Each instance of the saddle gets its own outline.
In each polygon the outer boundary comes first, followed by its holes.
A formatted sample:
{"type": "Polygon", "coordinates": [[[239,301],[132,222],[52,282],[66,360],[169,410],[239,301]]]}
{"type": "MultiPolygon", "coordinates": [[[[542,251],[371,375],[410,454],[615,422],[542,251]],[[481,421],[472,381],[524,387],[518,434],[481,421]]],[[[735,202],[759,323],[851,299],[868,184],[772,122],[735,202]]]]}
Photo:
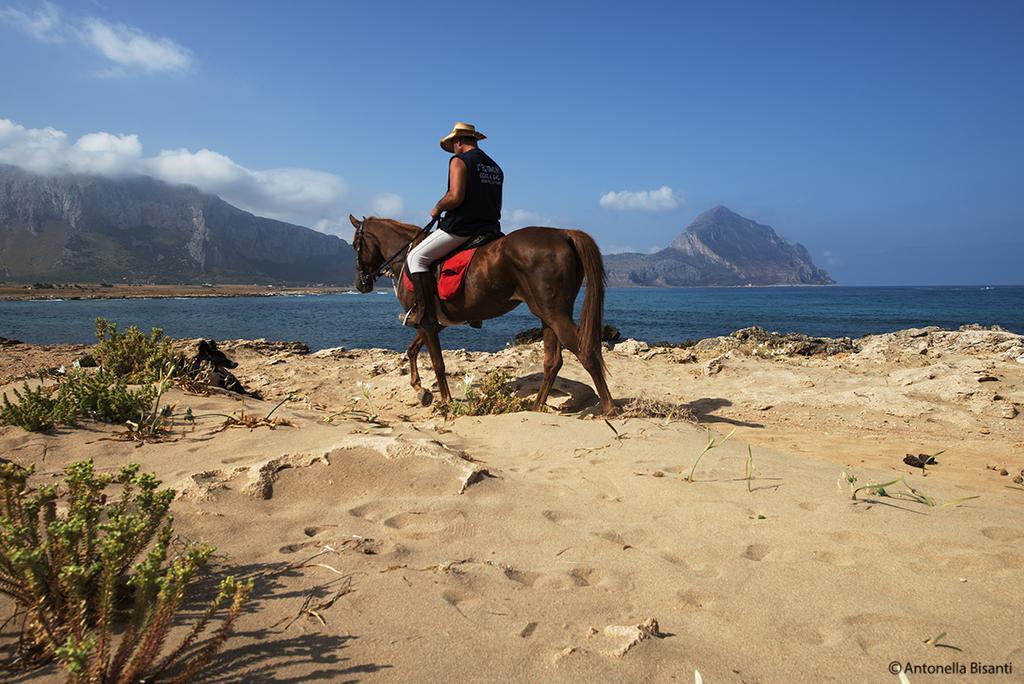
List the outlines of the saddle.
{"type": "MultiPolygon", "coordinates": [[[[501,231],[494,231],[475,236],[435,262],[432,269],[436,284],[439,299],[443,301],[453,298],[461,289],[465,275],[476,251],[479,247],[505,236],[501,231]]],[[[413,292],[413,285],[407,274],[403,271],[402,278],[403,284],[408,291],[413,292]]]]}

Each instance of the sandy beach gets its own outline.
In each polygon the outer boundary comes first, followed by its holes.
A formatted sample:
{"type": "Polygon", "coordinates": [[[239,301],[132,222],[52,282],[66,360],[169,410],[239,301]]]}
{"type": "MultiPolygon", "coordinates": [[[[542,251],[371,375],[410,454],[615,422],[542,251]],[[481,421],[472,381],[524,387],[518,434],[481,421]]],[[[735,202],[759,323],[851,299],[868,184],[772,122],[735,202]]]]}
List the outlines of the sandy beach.
{"type": "MultiPolygon", "coordinates": [[[[51,482],[70,462],[91,457],[102,471],[135,461],[180,492],[171,509],[181,536],[217,545],[217,572],[257,576],[256,590],[237,631],[207,676],[216,681],[694,681],[694,669],[708,682],[896,681],[889,664],[1013,666],[983,681],[1022,681],[1024,632],[1018,609],[1024,572],[1024,417],[1024,336],[976,327],[952,331],[926,328],[864,338],[813,343],[747,330],[686,348],[656,347],[626,339],[604,353],[620,415],[608,421],[593,415],[596,399],[585,372],[569,354],[545,412],[445,419],[415,401],[404,356],[391,351],[330,349],[307,354],[300,345],[240,340],[219,344],[239,365],[234,374],[262,400],[215,393],[203,397],[173,389],[164,400],[199,417],[194,428],[182,424],[171,440],[143,445],[110,439],[112,426],[94,424],[43,435],[0,426],[0,454],[37,468],[36,481],[51,482]],[[233,411],[261,416],[291,396],[275,414],[292,425],[215,431],[233,411]],[[902,479],[891,494],[914,487],[937,505],[861,491],[853,500],[850,475],[858,486],[902,479]],[[904,463],[905,455],[941,453],[925,470],[904,463]],[[710,436],[719,444],[694,465],[710,436]]],[[[497,368],[511,372],[523,397],[536,390],[542,373],[539,343],[491,353],[445,352],[455,395],[497,368]]],[[[89,347],[10,344],[0,348],[0,381],[7,392],[40,367],[68,367],[89,347]]],[[[910,681],[949,681],[948,677],[910,674],[910,681]]],[[[30,679],[55,678],[53,666],[30,679]]],[[[424,379],[434,381],[424,354],[424,379]]]]}

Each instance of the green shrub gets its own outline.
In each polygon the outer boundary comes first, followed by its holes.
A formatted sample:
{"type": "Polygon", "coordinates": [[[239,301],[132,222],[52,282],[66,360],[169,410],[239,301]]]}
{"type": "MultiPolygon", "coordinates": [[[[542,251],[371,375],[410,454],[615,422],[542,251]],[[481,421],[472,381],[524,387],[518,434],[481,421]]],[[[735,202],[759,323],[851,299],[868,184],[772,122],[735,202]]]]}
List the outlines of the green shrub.
{"type": "Polygon", "coordinates": [[[445,417],[490,415],[516,412],[525,410],[527,405],[526,400],[517,396],[512,387],[512,377],[506,370],[496,370],[488,373],[479,387],[473,386],[471,377],[467,376],[464,383],[465,397],[461,400],[453,398],[447,401],[438,402],[435,409],[445,417]]]}
{"type": "Polygon", "coordinates": [[[102,368],[92,374],[80,369],[71,371],[59,384],[57,394],[57,403],[64,417],[83,418],[95,420],[100,422],[120,424],[130,420],[138,421],[151,411],[160,388],[158,383],[144,385],[136,389],[131,389],[123,378],[115,376],[102,368]]]}
{"type": "MultiPolygon", "coordinates": [[[[34,389],[24,382],[21,390],[12,390],[18,403],[12,403],[5,392],[0,410],[0,421],[31,431],[46,431],[57,425],[74,425],[78,419],[89,419],[102,422],[120,424],[130,420],[141,421],[156,411],[155,402],[166,380],[131,390],[124,379],[114,376],[103,369],[91,374],[81,369],[75,369],[62,378],[57,385],[42,384],[34,389]]],[[[40,375],[41,382],[45,384],[45,377],[40,375]]]]}
{"type": "Polygon", "coordinates": [[[168,512],[175,491],[161,488],[153,474],[140,474],[138,464],[125,465],[117,475],[95,474],[91,460],[68,466],[63,486],[49,484],[32,490],[26,484],[33,471],[10,463],[0,467],[0,591],[13,599],[24,618],[16,662],[25,667],[57,658],[67,670],[69,681],[95,683],[151,681],[170,668],[178,669],[184,682],[193,678],[224,644],[252,588],[252,581],[222,580],[219,591],[176,648],[168,650],[164,646],[190,584],[203,569],[214,549],[204,545],[190,545],[169,559],[173,528],[168,512]],[[218,613],[222,613],[217,630],[198,643],[218,613]],[[118,496],[107,496],[109,486],[119,486],[118,496]],[[126,599],[131,609],[121,611],[126,599]]]}
{"type": "Polygon", "coordinates": [[[65,416],[59,414],[56,400],[53,396],[56,386],[45,386],[42,374],[40,375],[41,384],[34,388],[30,387],[27,382],[22,384],[22,390],[14,389],[12,390],[17,403],[12,403],[5,392],[3,396],[3,402],[0,408],[0,423],[19,426],[26,430],[34,432],[42,432],[50,429],[65,416]]]}
{"type": "Polygon", "coordinates": [[[168,369],[176,369],[175,374],[180,374],[185,366],[185,360],[182,354],[173,351],[171,339],[165,336],[161,328],[152,328],[148,336],[133,325],[123,332],[119,331],[117,325],[102,318],[96,318],[96,334],[98,342],[93,352],[94,357],[99,365],[110,374],[125,379],[130,385],[156,381],[168,373],[168,369]]]}

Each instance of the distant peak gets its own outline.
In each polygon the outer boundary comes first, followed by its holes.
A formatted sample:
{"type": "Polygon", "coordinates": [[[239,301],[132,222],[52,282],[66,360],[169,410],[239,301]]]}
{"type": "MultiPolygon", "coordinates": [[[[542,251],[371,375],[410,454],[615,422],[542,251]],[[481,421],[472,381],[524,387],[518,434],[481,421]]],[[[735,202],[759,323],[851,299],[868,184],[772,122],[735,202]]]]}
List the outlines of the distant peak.
{"type": "Polygon", "coordinates": [[[724,205],[717,205],[712,208],[704,212],[698,216],[695,222],[701,219],[713,219],[718,220],[736,218],[748,220],[741,216],[724,205]]]}

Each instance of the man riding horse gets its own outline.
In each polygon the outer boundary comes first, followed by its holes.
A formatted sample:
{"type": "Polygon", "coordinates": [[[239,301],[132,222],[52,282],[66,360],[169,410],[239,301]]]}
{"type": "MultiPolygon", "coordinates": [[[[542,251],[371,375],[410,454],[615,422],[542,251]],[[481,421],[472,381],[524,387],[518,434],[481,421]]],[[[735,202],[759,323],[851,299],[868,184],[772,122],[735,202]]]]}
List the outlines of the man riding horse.
{"type": "Polygon", "coordinates": [[[442,149],[454,155],[449,160],[448,190],[431,211],[431,218],[437,220],[445,213],[436,230],[408,252],[407,269],[414,288],[416,308],[403,317],[405,324],[435,333],[439,326],[434,305],[436,284],[431,268],[434,262],[476,236],[491,232],[500,232],[503,174],[499,165],[478,147],[478,141],[487,138],[470,124],[456,122],[451,132],[439,141],[442,149]]]}
{"type": "Polygon", "coordinates": [[[442,327],[467,323],[472,325],[504,315],[523,303],[541,320],[544,350],[543,377],[532,408],[541,410],[562,364],[562,347],[572,351],[592,378],[604,415],[614,413],[614,405],[606,383],[601,338],[606,277],[600,252],[594,240],[584,231],[541,227],[524,227],[476,247],[462,280],[453,291],[446,292],[441,311],[431,264],[477,236],[500,231],[503,173],[498,165],[478,147],[477,142],[485,137],[472,126],[459,121],[441,141],[441,148],[450,153],[448,190],[433,209],[431,227],[444,212],[439,231],[425,235],[423,228],[385,218],[348,216],[355,230],[352,243],[356,259],[356,289],[362,293],[372,292],[377,278],[384,275],[395,280],[395,295],[406,312],[404,322],[418,329],[407,351],[410,367],[410,383],[424,405],[431,403],[433,394],[422,386],[417,365],[419,350],[426,344],[442,400],[451,399],[439,337],[442,327]],[[584,281],[588,284],[577,324],[573,319],[574,304],[584,281]],[[414,293],[398,285],[407,270],[414,293]]]}

